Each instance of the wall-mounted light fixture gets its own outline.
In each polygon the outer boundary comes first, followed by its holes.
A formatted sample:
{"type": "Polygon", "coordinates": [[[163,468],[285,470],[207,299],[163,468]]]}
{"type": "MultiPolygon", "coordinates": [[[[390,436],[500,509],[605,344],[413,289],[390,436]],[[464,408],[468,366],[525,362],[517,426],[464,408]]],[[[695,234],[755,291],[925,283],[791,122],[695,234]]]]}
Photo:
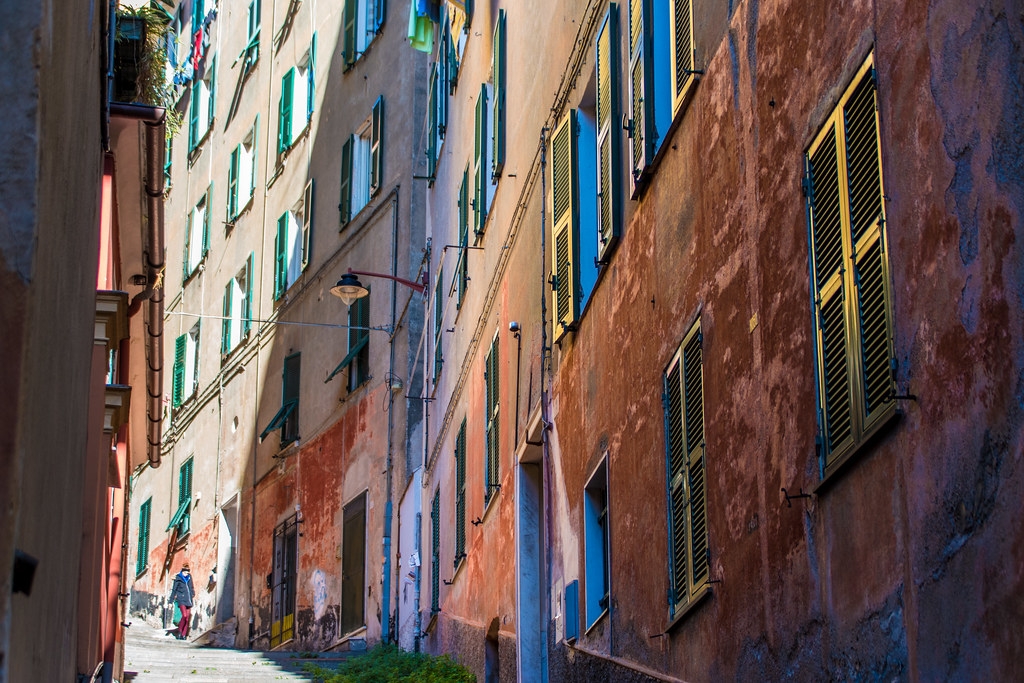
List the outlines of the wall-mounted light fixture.
{"type": "Polygon", "coordinates": [[[426,274],[424,274],[423,282],[419,283],[402,278],[386,274],[354,270],[350,268],[330,291],[334,295],[341,299],[346,305],[350,306],[357,299],[368,296],[369,290],[363,286],[356,276],[361,275],[391,280],[409,287],[422,294],[426,288],[426,274]]]}

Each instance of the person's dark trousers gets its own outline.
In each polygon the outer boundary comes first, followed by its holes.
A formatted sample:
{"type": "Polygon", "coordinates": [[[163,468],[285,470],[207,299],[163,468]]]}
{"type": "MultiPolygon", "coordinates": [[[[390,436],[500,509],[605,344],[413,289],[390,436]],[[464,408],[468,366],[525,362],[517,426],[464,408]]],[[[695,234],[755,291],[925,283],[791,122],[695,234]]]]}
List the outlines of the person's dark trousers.
{"type": "Polygon", "coordinates": [[[181,619],[178,624],[178,635],[179,639],[187,639],[189,632],[191,607],[179,603],[179,608],[181,612],[181,619]]]}

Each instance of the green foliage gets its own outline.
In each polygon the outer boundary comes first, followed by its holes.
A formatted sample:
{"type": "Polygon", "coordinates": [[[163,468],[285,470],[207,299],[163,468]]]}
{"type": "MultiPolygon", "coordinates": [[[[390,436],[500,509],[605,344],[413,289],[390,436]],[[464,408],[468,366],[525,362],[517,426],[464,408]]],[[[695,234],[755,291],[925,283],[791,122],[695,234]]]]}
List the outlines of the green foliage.
{"type": "Polygon", "coordinates": [[[145,6],[137,8],[118,7],[116,14],[117,24],[114,41],[119,44],[129,39],[124,27],[133,25],[133,21],[141,20],[144,34],[143,39],[143,48],[137,60],[133,65],[135,91],[120,99],[127,102],[135,102],[152,106],[164,107],[166,111],[166,127],[168,137],[173,137],[182,124],[182,115],[174,107],[176,96],[173,88],[167,81],[165,71],[167,60],[165,43],[170,17],[166,12],[159,8],[145,6]]]}
{"type": "Polygon", "coordinates": [[[371,649],[366,654],[350,657],[334,670],[310,663],[304,666],[305,670],[324,683],[475,683],[476,678],[468,669],[452,660],[448,655],[434,656],[423,653],[406,652],[392,645],[381,645],[371,649]]]}

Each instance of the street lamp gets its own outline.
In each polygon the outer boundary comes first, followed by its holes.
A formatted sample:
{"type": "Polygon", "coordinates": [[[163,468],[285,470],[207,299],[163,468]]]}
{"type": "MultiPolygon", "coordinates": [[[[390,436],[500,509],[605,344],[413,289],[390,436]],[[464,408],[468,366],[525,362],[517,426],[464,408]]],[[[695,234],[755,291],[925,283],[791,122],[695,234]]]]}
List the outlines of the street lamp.
{"type": "Polygon", "coordinates": [[[424,273],[424,283],[419,283],[387,274],[362,271],[357,271],[350,268],[347,273],[343,274],[335,286],[330,289],[331,294],[336,296],[349,306],[357,299],[368,296],[369,290],[363,286],[356,276],[363,275],[391,280],[409,287],[422,294],[426,288],[426,277],[424,273]]]}

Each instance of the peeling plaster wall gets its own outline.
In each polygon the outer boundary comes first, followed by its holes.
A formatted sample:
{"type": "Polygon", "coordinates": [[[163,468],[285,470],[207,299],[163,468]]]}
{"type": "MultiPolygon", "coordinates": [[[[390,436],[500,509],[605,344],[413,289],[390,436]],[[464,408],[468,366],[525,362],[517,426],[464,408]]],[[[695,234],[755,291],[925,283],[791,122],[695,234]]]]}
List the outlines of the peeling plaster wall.
{"type": "Polygon", "coordinates": [[[765,3],[749,0],[730,7],[729,17],[698,23],[707,51],[706,71],[670,139],[650,186],[628,212],[624,238],[575,333],[557,350],[552,416],[555,551],[552,610],[558,610],[562,586],[581,574],[582,490],[598,456],[609,451],[612,613],[607,623],[581,639],[581,644],[684,680],[873,679],[997,679],[1013,677],[1024,643],[1011,625],[1024,618],[1020,510],[1024,440],[1024,253],[1022,249],[1024,89],[1024,13],[1012,3],[866,2],[834,6],[803,2],[765,3]],[[812,499],[786,504],[779,489],[813,491],[819,482],[805,200],[801,193],[802,155],[872,46],[877,69],[899,390],[918,399],[899,402],[903,415],[812,499]],[[662,372],[698,313],[704,337],[704,387],[709,523],[713,593],[668,631],[664,431],[661,402],[662,372]]]}

